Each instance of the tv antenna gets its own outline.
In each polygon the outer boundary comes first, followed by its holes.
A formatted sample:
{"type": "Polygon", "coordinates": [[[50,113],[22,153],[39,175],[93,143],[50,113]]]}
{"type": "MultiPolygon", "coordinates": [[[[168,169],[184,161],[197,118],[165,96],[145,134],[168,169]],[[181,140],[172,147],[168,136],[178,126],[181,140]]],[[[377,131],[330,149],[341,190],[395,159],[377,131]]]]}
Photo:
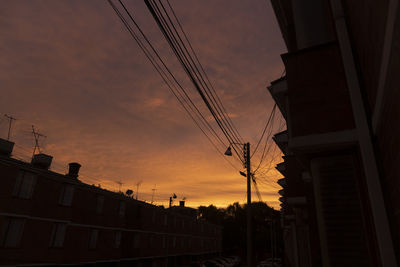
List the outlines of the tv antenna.
{"type": "Polygon", "coordinates": [[[121,192],[121,188],[124,183],[121,181],[115,181],[115,184],[116,182],[119,186],[119,192],[121,192]]]}
{"type": "Polygon", "coordinates": [[[7,140],[9,141],[10,139],[12,124],[13,121],[16,121],[16,118],[13,117],[6,114],[3,115],[9,120],[9,126],[7,140]]]}
{"type": "Polygon", "coordinates": [[[38,152],[41,153],[40,144],[39,146],[39,141],[40,137],[46,138],[48,136],[46,136],[42,134],[37,131],[36,132],[33,124],[32,127],[32,133],[35,140],[35,145],[32,156],[32,159],[35,154],[37,148],[38,150],[38,152]]]}
{"type": "Polygon", "coordinates": [[[139,188],[142,182],[143,181],[138,181],[140,182],[136,183],[137,190],[136,191],[136,200],[138,200],[138,198],[139,188]]]}
{"type": "Polygon", "coordinates": [[[151,204],[153,204],[155,192],[156,190],[156,184],[155,184],[153,189],[152,190],[152,195],[151,204]]]}

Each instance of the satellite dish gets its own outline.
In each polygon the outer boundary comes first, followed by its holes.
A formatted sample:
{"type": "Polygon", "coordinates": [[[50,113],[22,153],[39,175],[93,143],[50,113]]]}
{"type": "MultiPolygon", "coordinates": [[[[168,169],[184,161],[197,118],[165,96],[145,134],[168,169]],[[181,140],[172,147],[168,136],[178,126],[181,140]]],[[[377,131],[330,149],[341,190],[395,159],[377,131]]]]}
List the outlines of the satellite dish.
{"type": "Polygon", "coordinates": [[[173,195],[174,200],[175,199],[177,198],[177,197],[175,193],[173,195]]]}
{"type": "Polygon", "coordinates": [[[129,188],[126,192],[126,195],[131,196],[133,193],[134,192],[130,189],[129,188]]]}
{"type": "Polygon", "coordinates": [[[186,199],[186,197],[182,197],[184,198],[181,200],[185,201],[186,199]]]}

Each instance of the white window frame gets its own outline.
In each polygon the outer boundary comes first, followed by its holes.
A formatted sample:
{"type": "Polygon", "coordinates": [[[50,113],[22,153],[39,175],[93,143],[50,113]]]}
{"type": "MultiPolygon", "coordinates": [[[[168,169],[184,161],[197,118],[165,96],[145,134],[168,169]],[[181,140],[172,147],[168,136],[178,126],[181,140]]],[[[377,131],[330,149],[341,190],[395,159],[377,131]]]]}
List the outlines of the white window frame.
{"type": "Polygon", "coordinates": [[[25,221],[25,219],[19,218],[4,218],[0,234],[0,247],[11,248],[16,248],[20,246],[20,244],[22,237],[24,229],[25,221]]]}
{"type": "Polygon", "coordinates": [[[60,197],[59,202],[60,205],[69,207],[72,206],[73,199],[74,197],[74,193],[75,189],[73,185],[69,184],[64,184],[62,190],[60,197]]]}
{"type": "Polygon", "coordinates": [[[32,197],[36,183],[37,177],[37,175],[33,173],[22,170],[21,170],[18,175],[16,179],[13,192],[13,196],[18,197],[24,199],[29,199],[32,197]]]}
{"type": "Polygon", "coordinates": [[[133,244],[134,242],[133,246],[134,248],[138,248],[140,247],[140,243],[141,235],[138,231],[137,233],[134,233],[134,240],[133,244]]]}
{"type": "Polygon", "coordinates": [[[168,224],[168,218],[167,214],[164,214],[164,225],[167,226],[168,224]]]}
{"type": "Polygon", "coordinates": [[[55,248],[61,248],[64,246],[64,242],[66,233],[67,224],[65,223],[54,223],[53,226],[49,244],[50,247],[55,248]]]}
{"type": "Polygon", "coordinates": [[[120,201],[119,206],[119,215],[121,218],[125,216],[126,210],[126,202],[122,201],[120,201]]]}
{"type": "Polygon", "coordinates": [[[103,211],[104,203],[105,199],[104,195],[97,195],[96,200],[96,212],[97,214],[101,214],[103,211]]]}
{"type": "Polygon", "coordinates": [[[99,232],[99,230],[97,229],[90,229],[89,233],[88,248],[91,249],[96,249],[97,247],[99,232]]]}
{"type": "Polygon", "coordinates": [[[115,234],[114,247],[116,248],[120,248],[121,244],[122,236],[122,232],[120,231],[116,231],[115,234]]]}

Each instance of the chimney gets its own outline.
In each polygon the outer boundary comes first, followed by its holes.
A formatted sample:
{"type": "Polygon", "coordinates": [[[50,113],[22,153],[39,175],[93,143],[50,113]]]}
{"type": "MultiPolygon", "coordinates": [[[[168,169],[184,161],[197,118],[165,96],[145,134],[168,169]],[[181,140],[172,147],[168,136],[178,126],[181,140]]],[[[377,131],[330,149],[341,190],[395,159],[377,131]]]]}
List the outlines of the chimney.
{"type": "Polygon", "coordinates": [[[10,157],[13,150],[14,143],[7,140],[3,139],[0,138],[0,155],[1,155],[5,156],[10,157]]]}
{"type": "Polygon", "coordinates": [[[179,204],[180,207],[184,207],[185,206],[185,202],[186,201],[183,200],[179,201],[180,206],[179,204]]]}
{"type": "Polygon", "coordinates": [[[69,171],[67,175],[68,176],[73,178],[76,179],[78,178],[79,170],[81,166],[79,163],[73,162],[71,163],[69,163],[69,171]]]}
{"type": "Polygon", "coordinates": [[[31,164],[35,167],[47,170],[50,168],[53,157],[52,156],[40,153],[41,154],[35,154],[32,159],[31,164]]]}

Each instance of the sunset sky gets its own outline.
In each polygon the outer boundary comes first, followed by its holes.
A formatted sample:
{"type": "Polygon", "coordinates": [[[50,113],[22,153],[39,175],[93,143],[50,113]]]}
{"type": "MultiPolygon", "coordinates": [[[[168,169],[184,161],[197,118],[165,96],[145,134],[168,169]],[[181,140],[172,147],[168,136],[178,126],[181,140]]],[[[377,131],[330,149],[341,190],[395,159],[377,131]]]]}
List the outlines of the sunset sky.
{"type": "MultiPolygon", "coordinates": [[[[179,200],[186,196],[188,206],[209,205],[225,206],[236,201],[244,204],[246,197],[246,180],[218,153],[187,115],[159,77],[105,0],[0,0],[0,48],[2,58],[0,62],[0,137],[6,138],[8,127],[4,114],[9,114],[18,119],[14,125],[11,138],[16,144],[14,156],[29,161],[33,148],[32,125],[47,137],[43,142],[43,152],[54,157],[52,170],[62,173],[67,173],[67,162],[78,162],[82,164],[80,179],[88,184],[98,184],[110,190],[119,190],[116,181],[123,181],[122,190],[132,189],[136,192],[136,183],[142,181],[139,191],[139,199],[150,201],[152,190],[156,185],[155,203],[167,205],[169,196],[176,192],[179,200]]],[[[225,107],[243,138],[254,146],[259,139],[274,103],[266,88],[270,82],[280,77],[284,68],[279,55],[286,50],[269,0],[170,0],[196,52],[225,107]]],[[[182,82],[204,112],[209,115],[182,70],[142,0],[124,0],[128,7],[174,73],[182,82]]],[[[280,178],[276,171],[272,171],[265,177],[260,177],[259,186],[264,201],[278,209],[278,186],[273,182],[280,178]]],[[[258,164],[262,148],[252,159],[254,166],[258,164]]],[[[243,167],[231,158],[226,158],[241,171],[243,167]]],[[[276,150],[267,157],[263,166],[269,166],[270,160],[276,150]]],[[[276,131],[280,122],[277,116],[276,131]]]]}

